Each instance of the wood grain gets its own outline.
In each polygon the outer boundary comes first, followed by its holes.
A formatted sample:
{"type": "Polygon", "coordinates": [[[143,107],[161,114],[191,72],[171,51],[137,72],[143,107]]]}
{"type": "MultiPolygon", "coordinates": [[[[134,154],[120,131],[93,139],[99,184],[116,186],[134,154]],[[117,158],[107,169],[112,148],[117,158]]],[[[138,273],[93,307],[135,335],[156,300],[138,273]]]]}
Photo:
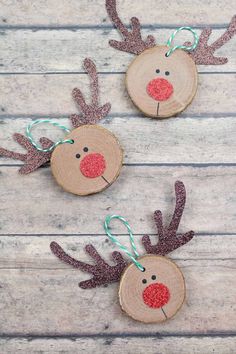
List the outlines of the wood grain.
{"type": "MultiPolygon", "coordinates": [[[[236,121],[235,117],[230,117],[220,116],[215,119],[212,117],[195,117],[191,118],[183,117],[176,118],[159,122],[143,118],[144,117],[111,117],[103,121],[101,125],[113,132],[120,142],[124,150],[124,164],[197,164],[236,164],[236,142],[235,138],[236,128],[236,121]]],[[[2,147],[7,147],[16,151],[25,151],[13,140],[12,135],[16,132],[24,133],[24,129],[32,120],[25,118],[12,119],[6,118],[0,119],[0,139],[2,147]]],[[[34,131],[35,137],[46,136],[55,141],[62,137],[59,131],[48,126],[46,126],[34,131]]],[[[13,165],[19,163],[14,160],[7,159],[0,157],[0,165],[8,164],[13,165]]],[[[69,127],[69,122],[66,118],[59,121],[64,125],[69,127]]]]}
{"type": "MultiPolygon", "coordinates": [[[[88,79],[86,75],[75,74],[41,75],[17,75],[0,75],[1,98],[0,107],[0,116],[13,115],[36,115],[45,116],[52,115],[58,118],[63,115],[66,117],[73,113],[77,113],[78,109],[73,101],[71,93],[74,87],[79,86],[83,87],[86,98],[89,98],[88,79]]],[[[191,105],[184,111],[184,116],[192,115],[205,118],[205,115],[218,116],[226,114],[235,114],[236,78],[236,74],[203,74],[199,76],[199,84],[197,93],[195,98],[191,105]]],[[[126,91],[124,81],[124,74],[111,74],[107,75],[99,75],[100,88],[101,92],[101,104],[109,101],[112,105],[111,113],[114,117],[119,114],[137,116],[139,112],[132,103],[126,91]]]]}
{"type": "MultiPolygon", "coordinates": [[[[64,26],[96,26],[111,25],[105,11],[104,0],[90,0],[88,5],[87,0],[72,0],[68,1],[64,0],[38,0],[37,5],[33,4],[31,0],[24,0],[20,1],[14,0],[1,1],[1,26],[53,26],[57,27],[64,26]]],[[[128,23],[131,16],[138,16],[143,25],[148,25],[152,24],[157,25],[171,25],[175,24],[179,26],[189,24],[193,25],[218,24],[227,24],[232,14],[232,2],[229,0],[223,1],[215,0],[208,2],[201,0],[196,4],[189,0],[182,0],[168,4],[163,0],[159,0],[157,10],[155,0],[149,0],[147,4],[141,0],[136,0],[134,4],[128,0],[118,0],[118,9],[121,17],[128,23]]]]}
{"type": "MultiPolygon", "coordinates": [[[[57,27],[64,26],[96,26],[110,25],[110,21],[107,16],[104,4],[104,0],[90,0],[88,5],[88,0],[72,0],[68,1],[64,0],[38,0],[37,5],[33,4],[31,0],[23,0],[14,2],[14,11],[12,11],[12,0],[1,1],[1,26],[53,26],[57,27]]],[[[228,0],[223,1],[215,0],[208,2],[201,0],[194,4],[191,0],[186,1],[182,0],[169,4],[164,0],[159,0],[157,9],[155,0],[149,0],[147,4],[140,0],[133,1],[127,0],[118,0],[118,10],[122,19],[128,23],[131,16],[138,16],[143,25],[171,25],[175,24],[179,26],[190,24],[191,25],[222,24],[227,23],[232,15],[232,2],[228,0]]]]}
{"type": "MultiPolygon", "coordinates": [[[[0,159],[0,292],[1,296],[0,341],[0,353],[95,353],[127,353],[198,354],[209,353],[232,354],[236,345],[235,278],[236,227],[235,208],[235,177],[236,149],[235,134],[236,54],[235,37],[216,53],[230,58],[228,64],[221,66],[199,66],[199,88],[196,98],[181,117],[160,122],[144,119],[134,107],[125,90],[124,74],[133,57],[108,47],[108,39],[120,39],[107,16],[103,0],[37,0],[2,0],[0,16],[0,99],[0,145],[19,149],[10,136],[15,131],[22,132],[31,118],[58,118],[67,126],[69,113],[78,113],[70,94],[73,88],[82,84],[88,98],[88,79],[82,68],[82,61],[87,56],[92,57],[98,65],[102,102],[112,101],[111,116],[101,124],[116,134],[125,150],[125,166],[118,181],[106,191],[96,196],[86,197],[81,204],[76,197],[64,192],[55,184],[49,168],[42,169],[29,176],[21,177],[17,175],[18,162],[0,159]],[[120,313],[116,285],[85,292],[78,288],[78,282],[87,276],[63,263],[51,254],[48,244],[55,239],[74,257],[89,261],[83,250],[88,242],[92,242],[108,261],[112,247],[103,234],[102,219],[109,213],[118,212],[127,217],[137,237],[149,232],[156,241],[152,212],[158,208],[162,209],[165,222],[170,220],[174,205],[174,183],[175,179],[183,179],[187,190],[187,204],[179,231],[194,229],[199,233],[189,244],[170,255],[184,271],[187,287],[187,303],[173,321],[160,326],[137,324],[120,313]]],[[[155,0],[142,1],[118,0],[118,10],[123,21],[128,24],[131,16],[138,16],[144,26],[142,34],[153,34],[159,44],[163,44],[177,26],[192,25],[200,31],[208,23],[214,28],[210,42],[223,33],[233,14],[232,0],[199,1],[195,4],[192,0],[168,1],[159,0],[157,9],[155,0]]],[[[59,138],[58,131],[48,130],[46,136],[59,138]]],[[[116,232],[125,232],[117,224],[116,232]]],[[[45,133],[43,129],[37,131],[35,135],[45,133]]],[[[144,252],[139,241],[139,252],[144,252]]],[[[127,242],[125,235],[121,239],[127,242]]]]}
{"type": "Polygon", "coordinates": [[[129,66],[126,75],[125,82],[127,90],[134,104],[143,112],[145,116],[155,118],[164,118],[173,117],[185,110],[193,100],[196,94],[198,85],[198,77],[197,68],[194,62],[188,54],[182,50],[177,50],[168,57],[165,56],[168,52],[169,46],[156,46],[143,52],[134,59],[129,66]],[[160,84],[162,88],[160,90],[160,84]],[[156,72],[158,68],[158,73],[156,72]]]}
{"type": "Polygon", "coordinates": [[[183,273],[176,263],[165,257],[154,255],[145,255],[138,258],[138,262],[143,266],[144,271],[140,271],[134,263],[129,264],[124,271],[119,282],[119,300],[121,307],[126,314],[135,320],[144,323],[160,323],[170,319],[180,310],[186,297],[186,287],[183,273]]]}
{"type": "MultiPolygon", "coordinates": [[[[60,261],[54,256],[53,256],[49,247],[50,243],[55,239],[73,258],[80,258],[85,261],[91,262],[90,258],[84,251],[85,245],[89,243],[96,245],[97,250],[106,257],[109,262],[109,254],[116,249],[115,245],[108,241],[107,235],[99,234],[81,235],[77,234],[73,236],[60,234],[50,235],[45,234],[37,235],[32,234],[24,235],[7,235],[1,234],[0,243],[1,250],[0,269],[40,269],[47,269],[52,271],[58,269],[71,269],[68,265],[60,261]]],[[[196,262],[200,260],[208,261],[210,259],[216,263],[220,259],[230,259],[234,257],[236,250],[235,234],[231,235],[224,234],[222,235],[210,235],[206,234],[202,235],[197,234],[187,245],[171,253],[170,256],[174,261],[181,261],[183,264],[186,259],[196,262]]],[[[142,234],[135,234],[136,245],[140,254],[144,254],[144,249],[141,244],[141,240],[142,234]]],[[[127,236],[121,234],[119,239],[127,246],[130,245],[127,236]]],[[[154,243],[157,240],[155,235],[152,235],[151,238],[154,243]]],[[[78,276],[82,277],[84,274],[78,271],[78,276]]]]}
{"type": "Polygon", "coordinates": [[[193,354],[211,353],[232,354],[234,351],[236,342],[234,337],[229,336],[215,338],[217,337],[205,336],[201,337],[171,336],[166,337],[157,335],[149,337],[143,336],[140,338],[134,337],[112,337],[106,336],[102,338],[94,336],[94,338],[83,337],[61,338],[36,338],[32,340],[32,338],[9,338],[1,339],[0,342],[1,349],[8,354],[15,354],[17,350],[22,351],[24,353],[28,352],[33,353],[39,353],[40,350],[43,353],[60,353],[77,354],[78,352],[84,352],[87,354],[92,354],[96,351],[98,353],[108,354],[111,352],[115,354],[123,354],[125,347],[126,353],[130,353],[137,352],[141,354],[169,354],[173,353],[178,354],[184,354],[195,353],[193,354]]]}
{"type": "MultiPolygon", "coordinates": [[[[88,236],[81,237],[75,236],[67,240],[67,237],[17,237],[18,245],[17,249],[11,248],[11,255],[8,254],[9,261],[0,271],[1,299],[1,314],[0,325],[2,334],[14,334],[18,333],[32,335],[79,334],[80,336],[98,333],[103,334],[114,334],[123,333],[156,335],[156,333],[183,335],[187,333],[223,332],[235,331],[235,310],[232,305],[236,295],[235,278],[235,259],[232,259],[233,254],[231,237],[224,236],[218,237],[228,254],[225,260],[212,259],[212,236],[204,236],[204,259],[196,255],[196,260],[185,257],[188,251],[200,242],[195,239],[194,243],[175,251],[172,256],[185,275],[187,290],[187,301],[175,318],[160,325],[143,325],[130,319],[121,312],[117,294],[117,284],[90,290],[83,290],[78,287],[78,282],[89,277],[86,274],[63,264],[50,253],[49,246],[51,240],[56,240],[78,259],[91,261],[84,253],[82,246],[88,242],[88,236]],[[11,267],[13,259],[19,260],[25,257],[25,263],[20,268],[18,265],[11,267]],[[40,270],[33,265],[41,263],[40,270]],[[227,297],[224,291],[227,287],[227,297]]],[[[89,240],[108,261],[112,247],[103,237],[93,236],[89,240]]],[[[16,242],[12,236],[10,242],[16,242]]],[[[6,236],[3,240],[7,243],[6,236]]],[[[127,239],[123,242],[127,245],[127,239]]]]}
{"type": "MultiPolygon", "coordinates": [[[[149,166],[124,166],[118,180],[111,187],[100,194],[94,195],[84,198],[82,202],[75,196],[63,191],[54,181],[49,168],[39,170],[28,176],[18,176],[17,167],[1,167],[0,181],[1,187],[1,213],[0,224],[2,233],[16,234],[54,234],[58,233],[77,234],[98,234],[103,233],[103,221],[107,214],[117,214],[125,216],[130,222],[135,233],[156,233],[153,218],[153,212],[157,209],[162,209],[166,224],[173,212],[175,200],[174,193],[174,182],[181,179],[184,183],[187,191],[187,203],[180,227],[179,232],[194,230],[199,233],[234,233],[236,228],[236,221],[234,207],[234,202],[236,197],[235,180],[235,167],[204,167],[200,168],[180,166],[167,167],[149,166]]],[[[121,225],[117,225],[117,232],[124,232],[121,225]]]]}
{"type": "MultiPolygon", "coordinates": [[[[14,30],[2,29],[1,34],[0,49],[1,55],[0,66],[2,73],[14,72],[15,73],[59,72],[83,72],[82,64],[85,57],[91,57],[96,63],[99,72],[125,72],[129,64],[134,56],[111,48],[108,44],[109,39],[120,39],[119,35],[114,29],[91,29],[51,30],[41,29],[37,30],[29,29],[14,30]]],[[[229,62],[222,66],[199,66],[199,72],[229,72],[236,71],[236,53],[235,38],[234,38],[217,51],[218,56],[229,57],[229,62]]],[[[149,28],[142,31],[145,37],[150,34],[154,35],[158,44],[165,44],[172,33],[174,29],[161,29],[149,28]]],[[[223,34],[225,30],[219,29],[215,29],[212,34],[211,41],[215,40],[223,34]]],[[[183,43],[188,39],[192,40],[192,36],[186,37],[185,33],[180,33],[178,37],[179,43],[183,43]]],[[[201,32],[197,30],[198,35],[201,32]]]]}
{"type": "Polygon", "coordinates": [[[101,192],[110,186],[118,178],[123,162],[123,151],[117,138],[108,130],[96,125],[84,125],[73,130],[66,137],[66,139],[72,140],[74,144],[61,144],[53,151],[50,163],[50,168],[56,182],[66,191],[80,196],[84,196],[101,192]]]}

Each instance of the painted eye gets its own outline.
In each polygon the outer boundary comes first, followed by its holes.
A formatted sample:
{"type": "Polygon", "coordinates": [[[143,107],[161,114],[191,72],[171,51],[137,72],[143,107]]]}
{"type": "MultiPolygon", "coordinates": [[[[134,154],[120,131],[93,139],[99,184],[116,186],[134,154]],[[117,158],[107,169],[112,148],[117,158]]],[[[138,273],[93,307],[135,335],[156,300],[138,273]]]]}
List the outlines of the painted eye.
{"type": "Polygon", "coordinates": [[[78,158],[79,159],[81,155],[78,153],[77,155],[76,153],[76,158],[78,158]]]}
{"type": "Polygon", "coordinates": [[[151,279],[152,277],[152,280],[156,280],[156,275],[152,275],[151,279]]]}
{"type": "Polygon", "coordinates": [[[166,76],[169,76],[170,74],[169,70],[168,72],[167,70],[165,73],[166,76]]]}
{"type": "Polygon", "coordinates": [[[156,72],[157,74],[160,73],[160,69],[157,69],[156,72]]]}
{"type": "Polygon", "coordinates": [[[145,280],[144,278],[142,281],[143,284],[146,284],[147,282],[146,278],[145,280]]]}
{"type": "Polygon", "coordinates": [[[83,151],[86,152],[88,152],[88,148],[86,147],[84,147],[83,151]]]}

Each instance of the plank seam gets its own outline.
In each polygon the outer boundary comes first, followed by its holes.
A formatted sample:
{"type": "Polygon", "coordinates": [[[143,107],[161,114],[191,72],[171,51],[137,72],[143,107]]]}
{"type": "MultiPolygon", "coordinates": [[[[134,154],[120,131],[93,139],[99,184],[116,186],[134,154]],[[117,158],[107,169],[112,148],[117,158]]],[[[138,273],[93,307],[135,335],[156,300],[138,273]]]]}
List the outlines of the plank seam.
{"type": "MultiPolygon", "coordinates": [[[[166,167],[174,168],[179,167],[185,167],[198,168],[219,167],[236,167],[236,163],[125,163],[124,162],[123,167],[161,167],[159,168],[166,167]]],[[[22,164],[20,164],[14,163],[10,164],[5,163],[0,165],[0,169],[2,166],[3,168],[8,167],[13,168],[22,166],[22,164]]],[[[42,166],[38,169],[47,169],[51,166],[49,165],[45,165],[47,166],[42,166]]]]}
{"type": "MultiPolygon", "coordinates": [[[[99,31],[104,30],[113,30],[114,26],[109,24],[93,25],[11,25],[1,24],[0,29],[2,31],[9,31],[32,30],[33,32],[40,31],[61,31],[66,30],[70,31],[85,30],[95,30],[99,31]]],[[[161,24],[163,25],[157,24],[142,24],[142,30],[152,30],[165,29],[169,30],[170,29],[174,29],[178,28],[181,24],[161,24]]],[[[207,24],[196,25],[192,23],[188,23],[190,24],[185,24],[185,26],[190,26],[200,30],[209,27],[213,29],[222,30],[227,28],[229,24],[227,23],[215,24],[211,24],[207,23],[207,24]]],[[[123,24],[129,29],[132,29],[129,23],[123,24]]]]}
{"type": "MultiPolygon", "coordinates": [[[[36,271],[34,270],[41,271],[67,271],[75,273],[78,272],[78,269],[70,268],[69,266],[61,267],[26,267],[28,266],[8,267],[0,266],[0,270],[5,271],[13,270],[15,271],[24,270],[25,272],[30,271],[36,271]]],[[[188,261],[196,262],[203,261],[222,261],[220,262],[227,261],[235,261],[236,259],[234,258],[222,258],[224,259],[218,258],[195,258],[197,259],[191,258],[171,258],[171,260],[175,262],[188,261]]],[[[180,268],[185,268],[190,266],[184,266],[184,265],[180,268]]],[[[190,268],[195,266],[196,265],[191,264],[190,268]]],[[[205,268],[205,265],[201,267],[205,268]]]]}
{"type": "MultiPolygon", "coordinates": [[[[38,113],[36,114],[0,114],[0,120],[10,119],[14,120],[19,119],[42,119],[46,117],[52,119],[68,119],[71,113],[57,114],[42,114],[38,113]]],[[[212,118],[219,118],[217,119],[226,118],[235,118],[236,116],[236,112],[222,112],[212,113],[206,112],[202,112],[199,114],[194,113],[192,114],[186,113],[174,118],[176,122],[185,118],[201,119],[212,118]]],[[[116,112],[118,113],[113,113],[108,115],[107,118],[101,123],[110,123],[112,118],[113,119],[122,118],[136,119],[138,118],[142,119],[146,118],[141,114],[143,113],[122,113],[116,112]]]]}
{"type": "MultiPolygon", "coordinates": [[[[33,237],[42,237],[46,236],[51,237],[67,237],[71,236],[82,237],[93,236],[100,237],[107,236],[106,234],[96,233],[81,233],[83,234],[77,233],[58,233],[54,234],[46,233],[48,234],[36,233],[35,234],[29,233],[31,234],[23,233],[13,233],[15,234],[7,233],[2,233],[4,234],[0,234],[0,237],[6,237],[10,236],[17,237],[28,237],[26,236],[33,237]]],[[[209,236],[212,237],[221,236],[219,237],[231,236],[236,237],[236,232],[230,233],[219,233],[221,232],[215,233],[207,233],[201,232],[203,233],[195,233],[195,237],[205,237],[209,236]]],[[[143,233],[134,233],[134,236],[143,236],[143,234],[147,234],[151,236],[155,236],[158,234],[156,233],[145,232],[143,233]]],[[[119,236],[123,237],[127,237],[128,234],[120,233],[119,232],[119,236]]],[[[1,239],[0,242],[1,244],[1,239]]]]}
{"type": "Polygon", "coordinates": [[[28,339],[29,341],[33,340],[42,339],[65,339],[74,340],[82,338],[95,338],[99,339],[114,338],[122,338],[126,337],[135,338],[158,338],[158,339],[171,337],[174,338],[212,338],[216,337],[221,338],[232,338],[236,337],[236,332],[232,332],[217,332],[195,333],[170,333],[166,332],[160,333],[158,332],[154,333],[150,332],[143,334],[142,332],[138,333],[114,333],[110,334],[102,333],[87,334],[87,333],[81,335],[77,333],[65,334],[37,334],[31,333],[27,334],[17,333],[3,333],[0,335],[0,339],[28,339]]]}
{"type": "MultiPolygon", "coordinates": [[[[5,75],[33,75],[31,76],[38,75],[83,75],[87,75],[87,73],[82,71],[55,71],[27,72],[21,71],[23,72],[0,72],[0,75],[4,76],[5,75]]],[[[199,76],[200,75],[216,75],[220,74],[229,75],[236,74],[236,71],[198,71],[199,76]]],[[[109,71],[102,71],[98,72],[98,75],[125,75],[126,73],[127,72],[121,71],[117,71],[113,72],[109,71]]]]}

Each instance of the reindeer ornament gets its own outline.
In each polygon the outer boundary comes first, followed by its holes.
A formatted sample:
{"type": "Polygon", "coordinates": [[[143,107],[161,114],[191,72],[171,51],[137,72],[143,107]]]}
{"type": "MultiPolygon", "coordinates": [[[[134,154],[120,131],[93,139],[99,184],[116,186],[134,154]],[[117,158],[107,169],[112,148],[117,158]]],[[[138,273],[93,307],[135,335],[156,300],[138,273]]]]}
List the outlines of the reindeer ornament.
{"type": "MultiPolygon", "coordinates": [[[[24,161],[25,164],[18,170],[22,174],[26,174],[30,173],[51,160],[51,170],[57,182],[67,191],[79,195],[86,195],[96,193],[103,190],[112,184],[118,176],[122,165],[123,153],[117,138],[110,132],[106,129],[95,125],[98,121],[106,116],[110,110],[111,106],[108,102],[100,108],[98,101],[99,92],[98,85],[98,78],[95,64],[89,59],[85,59],[84,66],[91,80],[91,86],[92,100],[91,104],[87,104],[80,90],[76,87],[73,91],[73,97],[81,109],[82,115],[73,114],[70,118],[74,129],[70,133],[65,140],[54,143],[46,138],[41,138],[40,142],[43,148],[39,148],[34,142],[31,136],[26,137],[20,134],[14,134],[15,140],[28,151],[26,154],[18,153],[0,148],[0,155],[3,156],[24,161]]],[[[35,121],[31,126],[39,122],[35,121]]],[[[52,124],[58,125],[56,122],[52,124]]]]}
{"type": "Polygon", "coordinates": [[[84,289],[92,288],[114,282],[120,281],[119,290],[119,298],[122,309],[135,320],[148,323],[164,321],[174,316],[181,307],[185,298],[185,283],[184,278],[180,269],[176,264],[165,256],[169,253],[189,242],[195,236],[193,231],[177,236],[177,232],[184,209],[186,198],[186,191],[183,183],[179,181],[175,182],[176,203],[174,213],[170,223],[168,227],[163,227],[162,214],[159,210],[154,212],[154,220],[156,224],[158,233],[158,241],[156,245],[152,245],[148,235],[143,236],[142,243],[147,253],[140,258],[136,249],[132,232],[128,223],[124,218],[115,215],[107,217],[105,223],[105,230],[110,239],[124,251],[133,261],[129,265],[120,252],[113,252],[112,257],[115,264],[112,266],[105,262],[92,245],[87,245],[85,249],[90,256],[95,261],[94,265],[85,263],[75,259],[68,255],[63,250],[56,242],[52,242],[50,246],[54,255],[64,262],[85,272],[92,274],[92,278],[88,280],[80,282],[79,286],[84,289]],[[111,234],[109,226],[110,221],[115,218],[121,220],[126,226],[130,235],[130,239],[134,254],[133,256],[126,247],[122,246],[116,238],[111,234]]]}
{"type": "Polygon", "coordinates": [[[190,27],[183,27],[176,31],[165,46],[157,45],[153,36],[149,35],[145,40],[142,39],[140,21],[135,17],[131,18],[132,31],[129,31],[122,22],[117,13],[116,6],[116,0],[106,0],[106,8],[109,16],[114,25],[123,37],[123,41],[110,40],[109,43],[112,47],[119,50],[137,55],[128,68],[126,75],[126,88],[133,102],[146,116],[156,118],[165,118],[173,116],[183,111],[192,102],[197,90],[197,70],[196,65],[221,65],[226,63],[229,59],[214,56],[214,52],[225,44],[236,32],[236,16],[234,16],[226,32],[212,44],[208,46],[208,40],[211,34],[211,29],[204,29],[201,34],[198,44],[192,46],[187,42],[182,46],[171,47],[174,36],[179,30],[186,29],[190,30],[195,33],[190,27]],[[176,48],[181,48],[187,50],[195,49],[189,53],[183,50],[176,48]]]}

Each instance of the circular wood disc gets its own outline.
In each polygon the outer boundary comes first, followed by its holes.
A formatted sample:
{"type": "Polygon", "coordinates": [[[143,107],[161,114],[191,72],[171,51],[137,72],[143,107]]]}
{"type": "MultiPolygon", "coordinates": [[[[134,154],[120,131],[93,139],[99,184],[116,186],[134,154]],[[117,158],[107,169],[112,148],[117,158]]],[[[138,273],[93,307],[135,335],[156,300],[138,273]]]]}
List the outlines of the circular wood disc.
{"type": "Polygon", "coordinates": [[[135,58],[129,67],[126,76],[126,85],[129,95],[136,106],[147,116],[155,118],[164,118],[174,116],[178,113],[183,111],[192,101],[197,91],[197,69],[195,64],[187,52],[177,49],[168,57],[165,56],[169,48],[165,46],[157,46],[146,50],[135,58]]]}
{"type": "Polygon", "coordinates": [[[185,297],[185,282],[181,271],[177,265],[166,257],[151,255],[146,255],[138,259],[145,269],[145,272],[140,271],[134,263],[131,263],[125,270],[121,278],[119,290],[119,298],[122,309],[130,316],[136,320],[147,323],[155,323],[162,322],[174,316],[183,304],[185,297]]]}
{"type": "Polygon", "coordinates": [[[99,192],[111,185],[115,181],[119,174],[122,166],[123,152],[121,147],[116,137],[108,130],[98,126],[92,125],[84,125],[74,130],[64,139],[71,139],[75,142],[73,144],[67,143],[62,144],[56,147],[51,158],[51,167],[53,175],[60,186],[67,191],[79,195],[87,195],[99,192]]]}

